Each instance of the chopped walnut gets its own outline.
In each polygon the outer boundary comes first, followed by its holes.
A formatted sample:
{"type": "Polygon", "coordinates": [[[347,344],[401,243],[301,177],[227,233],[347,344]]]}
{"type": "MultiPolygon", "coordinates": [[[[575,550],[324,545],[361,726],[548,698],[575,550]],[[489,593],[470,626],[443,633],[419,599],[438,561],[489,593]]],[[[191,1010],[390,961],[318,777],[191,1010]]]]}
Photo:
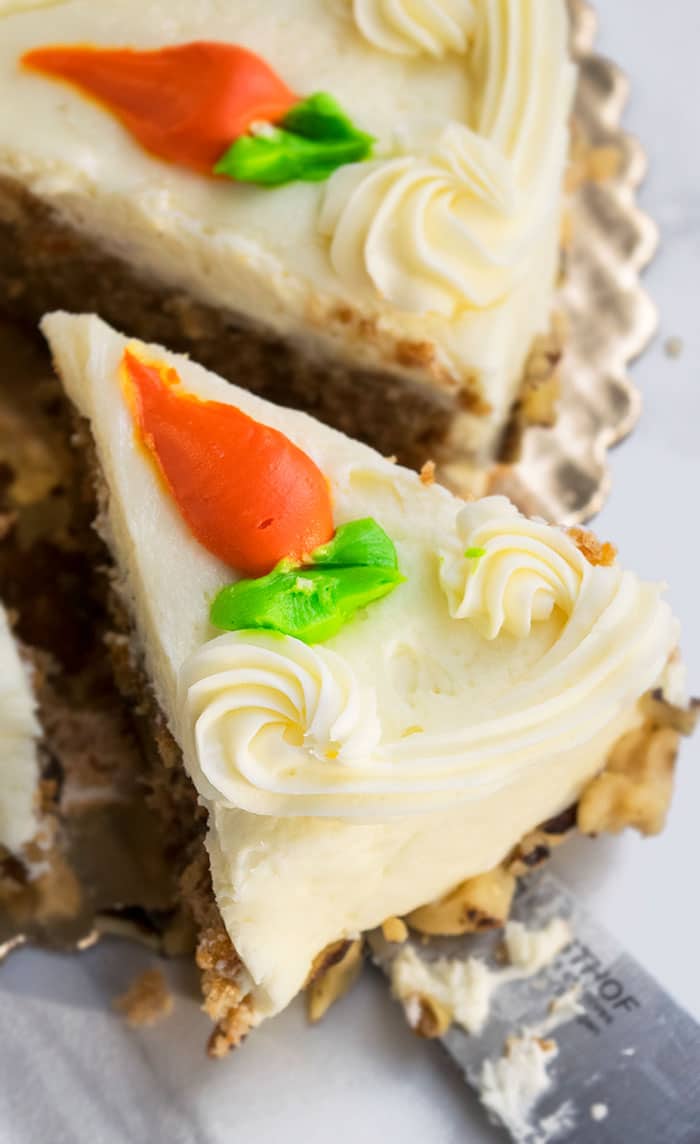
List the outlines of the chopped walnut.
{"type": "Polygon", "coordinates": [[[337,963],[344,958],[351,943],[351,939],[341,938],[324,947],[313,959],[305,984],[307,986],[337,963]]]}
{"type": "Polygon", "coordinates": [[[659,690],[645,695],[640,703],[646,723],[620,738],[611,751],[604,769],[584,790],[579,801],[528,833],[506,858],[502,866],[465,882],[439,900],[413,911],[406,919],[410,927],[425,936],[448,936],[502,926],[507,919],[517,878],[526,874],[544,862],[550,854],[576,827],[584,833],[618,832],[629,825],[644,834],[656,834],[663,828],[672,793],[675,760],[680,736],[692,733],[700,713],[700,703],[692,700],[687,707],[678,707],[668,702],[659,690]]]}
{"type": "Polygon", "coordinates": [[[115,1009],[122,1014],[131,1027],[150,1027],[170,1014],[174,1005],[173,997],[161,970],[154,967],[140,974],[132,983],[124,994],[114,1000],[113,1004],[115,1009]]]}
{"type": "Polygon", "coordinates": [[[427,460],[423,465],[420,471],[420,481],[426,486],[430,486],[435,483],[436,475],[436,469],[435,462],[431,460],[427,460]]]}
{"type": "Polygon", "coordinates": [[[586,787],[579,802],[578,823],[580,830],[587,834],[597,834],[601,832],[618,833],[626,827],[633,827],[646,835],[655,835],[663,829],[672,795],[674,770],[679,740],[678,732],[669,727],[656,727],[647,724],[622,736],[609,758],[605,770],[586,787]]]}
{"type": "Polygon", "coordinates": [[[614,545],[609,542],[601,542],[591,531],[578,527],[571,527],[566,531],[578,548],[591,565],[598,566],[611,566],[615,562],[617,551],[614,545]]]}
{"type": "Polygon", "coordinates": [[[441,899],[417,909],[408,915],[406,920],[411,928],[427,935],[455,935],[495,928],[504,925],[509,913],[515,886],[515,877],[502,867],[496,867],[491,871],[467,880],[441,899]]]}
{"type": "Polygon", "coordinates": [[[517,877],[523,876],[540,866],[550,857],[551,851],[565,841],[569,834],[576,826],[577,808],[573,807],[528,833],[513,850],[506,861],[506,869],[517,877]]]}
{"type": "Polygon", "coordinates": [[[406,998],[404,1005],[407,1020],[413,1032],[426,1039],[433,1039],[441,1037],[446,1033],[452,1022],[452,1016],[450,1012],[443,1004],[433,997],[425,994],[414,994],[406,998]]]}
{"type": "Polygon", "coordinates": [[[397,917],[390,917],[383,922],[381,927],[384,938],[388,943],[400,944],[406,941],[408,937],[408,929],[404,921],[397,917]]]}
{"type": "Polygon", "coordinates": [[[695,730],[700,712],[700,700],[693,699],[684,707],[676,706],[665,699],[662,690],[657,690],[647,693],[642,700],[642,709],[651,723],[657,726],[671,727],[681,735],[688,736],[695,730]]]}
{"type": "Polygon", "coordinates": [[[307,987],[307,1011],[309,1019],[312,1023],[318,1022],[333,1004],[348,992],[359,975],[363,960],[363,945],[362,938],[346,940],[341,943],[333,943],[333,953],[325,957],[310,977],[307,987]]]}

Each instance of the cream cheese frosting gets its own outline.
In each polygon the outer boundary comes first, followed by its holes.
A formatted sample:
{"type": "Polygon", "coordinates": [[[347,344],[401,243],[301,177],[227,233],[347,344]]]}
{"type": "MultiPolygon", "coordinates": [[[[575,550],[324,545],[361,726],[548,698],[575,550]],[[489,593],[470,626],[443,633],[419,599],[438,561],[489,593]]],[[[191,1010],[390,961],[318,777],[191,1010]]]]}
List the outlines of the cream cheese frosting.
{"type": "Polygon", "coordinates": [[[567,26],[564,0],[437,0],[419,4],[300,0],[274,4],[131,0],[98,5],[91,0],[65,0],[42,10],[0,7],[0,174],[18,180],[50,205],[64,221],[152,274],[214,306],[234,309],[285,334],[317,339],[331,352],[423,376],[420,367],[399,366],[393,348],[410,340],[433,348],[436,370],[458,387],[478,379],[490,411],[461,415],[477,450],[492,449],[510,409],[533,338],[548,328],[558,262],[560,197],[575,71],[567,55],[567,26]],[[93,43],[151,48],[196,39],[234,41],[259,53],[301,95],[325,89],[335,96],[357,125],[377,138],[375,161],[342,169],[327,183],[297,183],[271,190],[200,177],[148,156],[106,111],[68,86],[22,70],[17,62],[26,50],[50,43],[93,43]],[[334,319],[342,307],[369,321],[377,338],[359,334],[369,326],[334,319]]]}
{"type": "Polygon", "coordinates": [[[34,836],[38,826],[36,803],[39,768],[37,743],[41,733],[37,715],[37,706],[28,674],[9,626],[6,612],[0,603],[0,845],[16,855],[34,836]]]}
{"type": "Polygon", "coordinates": [[[552,963],[571,941],[573,936],[568,922],[562,918],[554,917],[541,930],[529,930],[520,922],[508,922],[505,927],[503,945],[509,964],[493,968],[481,957],[454,958],[440,957],[429,961],[418,954],[414,944],[405,945],[391,963],[391,982],[393,995],[403,1003],[410,1024],[415,1025],[412,1011],[422,995],[430,997],[445,1007],[453,1020],[470,1034],[479,1035],[487,1024],[495,993],[505,985],[535,976],[552,963]]]}
{"type": "Polygon", "coordinates": [[[187,392],[229,404],[284,433],[313,459],[330,482],[336,526],[371,514],[393,540],[405,582],[320,646],[265,632],[217,634],[208,624],[208,602],[236,576],[195,541],[136,438],[117,372],[127,340],[95,318],[57,315],[45,318],[44,327],[68,394],[91,426],[109,496],[101,527],[116,557],[120,589],[132,610],[158,701],[184,751],[184,762],[209,813],[208,847],[218,908],[250,976],[256,1008],[261,1017],[282,1008],[302,985],[314,955],[332,940],[364,930],[440,896],[464,879],[495,866],[522,835],[575,801],[585,783],[601,769],[614,742],[642,719],[637,700],[662,681],[679,629],[658,589],[617,568],[589,567],[565,533],[521,517],[503,497],[468,505],[302,414],[274,407],[161,348],[135,346],[146,358],[175,365],[187,392]]]}

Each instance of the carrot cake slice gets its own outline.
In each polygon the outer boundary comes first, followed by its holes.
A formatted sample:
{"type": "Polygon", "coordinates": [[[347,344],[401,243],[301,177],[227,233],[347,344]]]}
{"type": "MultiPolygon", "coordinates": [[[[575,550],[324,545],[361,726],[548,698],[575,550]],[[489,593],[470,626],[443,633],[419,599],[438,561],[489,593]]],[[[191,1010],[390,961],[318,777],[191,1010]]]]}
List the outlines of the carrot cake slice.
{"type": "Polygon", "coordinates": [[[676,650],[679,628],[659,589],[620,567],[611,546],[525,518],[502,496],[465,503],[434,483],[427,468],[420,477],[301,413],[279,408],[160,347],[126,339],[95,317],[55,313],[41,323],[64,386],[88,432],[100,510],[97,526],[113,557],[111,578],[125,637],[123,674],[140,704],[169,831],[187,840],[182,885],[198,919],[207,1008],[217,1023],[211,1050],[217,1054],[288,1003],[311,976],[343,955],[364,930],[400,916],[426,932],[459,932],[504,920],[517,874],[529,868],[578,821],[591,831],[633,823],[650,833],[661,828],[668,803],[678,731],[688,728],[676,650]]]}
{"type": "Polygon", "coordinates": [[[570,113],[576,73],[569,56],[566,0],[445,0],[427,4],[373,0],[297,0],[292,4],[134,0],[58,0],[0,5],[0,301],[13,313],[36,320],[49,308],[90,309],[144,337],[187,352],[225,377],[284,405],[301,408],[417,468],[429,457],[477,473],[497,459],[535,341],[550,332],[570,113]]]}

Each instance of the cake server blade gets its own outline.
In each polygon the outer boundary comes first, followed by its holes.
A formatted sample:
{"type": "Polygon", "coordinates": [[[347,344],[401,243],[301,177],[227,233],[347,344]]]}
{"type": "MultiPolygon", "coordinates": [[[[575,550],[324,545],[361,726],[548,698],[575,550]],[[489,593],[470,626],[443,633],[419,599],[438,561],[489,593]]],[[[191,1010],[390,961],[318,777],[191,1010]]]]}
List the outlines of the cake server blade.
{"type": "MultiPolygon", "coordinates": [[[[535,1106],[526,1129],[509,1128],[510,1136],[520,1144],[544,1144],[556,1140],[588,1144],[616,1144],[633,1140],[638,1144],[700,1144],[700,1027],[588,912],[558,879],[549,873],[535,873],[522,881],[511,916],[532,930],[543,928],[553,917],[567,918],[573,935],[571,943],[548,967],[532,978],[505,984],[496,992],[485,1030],[475,1037],[453,1024],[440,1041],[469,1084],[481,1096],[483,1063],[502,1059],[506,1040],[527,1027],[538,1026],[547,1015],[551,1000],[577,986],[583,1011],[551,1034],[560,1050],[548,1069],[552,1083],[535,1106]]],[[[424,940],[409,938],[421,959],[481,957],[493,963],[502,938],[494,934],[424,940]]],[[[379,931],[370,937],[374,962],[388,975],[393,961],[405,945],[386,943],[379,931]]]]}

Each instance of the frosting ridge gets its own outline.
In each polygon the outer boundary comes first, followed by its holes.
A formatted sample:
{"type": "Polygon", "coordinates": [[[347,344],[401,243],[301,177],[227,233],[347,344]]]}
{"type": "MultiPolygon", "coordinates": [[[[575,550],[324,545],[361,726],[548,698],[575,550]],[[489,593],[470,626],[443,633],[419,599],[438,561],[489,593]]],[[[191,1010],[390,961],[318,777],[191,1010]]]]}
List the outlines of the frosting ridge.
{"type": "Polygon", "coordinates": [[[353,13],[358,28],[367,40],[381,50],[401,55],[416,55],[424,53],[440,58],[449,51],[465,53],[474,28],[476,16],[473,0],[353,0],[353,13]]]}
{"type": "MultiPolygon", "coordinates": [[[[473,95],[463,123],[449,122],[432,141],[414,140],[404,150],[411,152],[361,166],[351,165],[331,176],[320,215],[320,231],[330,239],[330,259],[338,275],[355,287],[373,292],[404,311],[454,316],[468,308],[484,309],[498,303],[523,279],[545,223],[556,214],[568,142],[566,116],[561,114],[572,98],[575,73],[567,52],[567,19],[564,4],[544,5],[536,0],[479,0],[475,7],[474,42],[465,64],[471,74],[473,95]]],[[[386,24],[407,24],[409,4],[356,4],[356,19],[373,43],[385,37],[386,24]]],[[[435,5],[420,6],[420,13],[435,15],[435,5]]]]}

